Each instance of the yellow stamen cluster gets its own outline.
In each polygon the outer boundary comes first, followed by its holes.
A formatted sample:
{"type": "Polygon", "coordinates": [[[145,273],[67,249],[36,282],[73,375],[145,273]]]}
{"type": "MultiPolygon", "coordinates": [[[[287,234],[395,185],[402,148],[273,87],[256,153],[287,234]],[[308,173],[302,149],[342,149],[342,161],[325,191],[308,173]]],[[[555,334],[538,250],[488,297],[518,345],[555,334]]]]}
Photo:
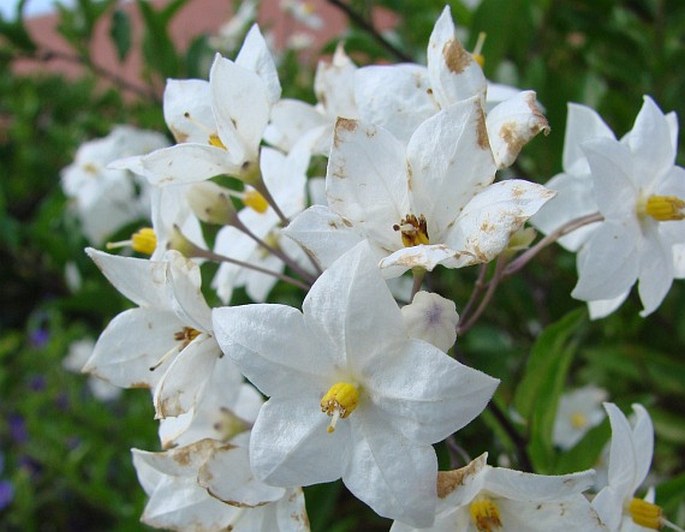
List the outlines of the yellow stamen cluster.
{"type": "Polygon", "coordinates": [[[628,505],[628,511],[633,521],[637,524],[643,527],[658,530],[662,524],[662,509],[658,506],[654,504],[638,498],[633,498],[628,505]]]}
{"type": "Polygon", "coordinates": [[[576,429],[582,429],[588,425],[588,420],[586,416],[581,412],[573,412],[570,417],[571,426],[576,429]]]}
{"type": "Polygon", "coordinates": [[[224,144],[217,134],[213,133],[209,135],[208,143],[212,146],[226,150],[227,150],[226,146],[224,144]]]}
{"type": "Polygon", "coordinates": [[[484,67],[485,59],[484,55],[481,53],[482,49],[486,36],[486,32],[480,32],[478,38],[476,45],[472,54],[473,59],[479,64],[482,69],[484,67]]]}
{"type": "Polygon", "coordinates": [[[114,249],[129,246],[135,251],[142,254],[151,255],[154,253],[157,245],[157,240],[153,228],[145,227],[132,235],[130,240],[115,242],[109,242],[105,245],[107,249],[114,249]]]}
{"type": "Polygon", "coordinates": [[[647,215],[658,221],[677,221],[685,219],[685,201],[675,196],[667,195],[650,195],[647,199],[638,209],[639,214],[643,215],[647,215]]]}
{"type": "Polygon", "coordinates": [[[323,397],[320,404],[322,411],[332,418],[327,429],[329,433],[334,432],[338,419],[345,419],[355,410],[358,405],[359,399],[359,392],[356,386],[350,383],[344,382],[340,382],[333,385],[323,397]]]}
{"type": "Polygon", "coordinates": [[[259,213],[263,213],[267,211],[269,207],[269,205],[267,201],[261,193],[256,190],[252,189],[245,192],[243,198],[244,204],[259,213]]]}
{"type": "Polygon", "coordinates": [[[429,238],[427,228],[427,222],[424,215],[422,214],[418,217],[412,214],[409,214],[400,220],[400,224],[393,224],[393,231],[400,231],[403,244],[406,247],[415,246],[421,244],[429,244],[429,238]]]}
{"type": "Polygon", "coordinates": [[[141,254],[152,255],[156,249],[157,241],[155,233],[153,229],[145,226],[131,236],[131,246],[133,250],[141,254]]]}
{"type": "Polygon", "coordinates": [[[502,528],[501,516],[498,508],[492,499],[485,497],[480,497],[471,503],[469,510],[472,521],[479,532],[492,532],[502,528]]]}

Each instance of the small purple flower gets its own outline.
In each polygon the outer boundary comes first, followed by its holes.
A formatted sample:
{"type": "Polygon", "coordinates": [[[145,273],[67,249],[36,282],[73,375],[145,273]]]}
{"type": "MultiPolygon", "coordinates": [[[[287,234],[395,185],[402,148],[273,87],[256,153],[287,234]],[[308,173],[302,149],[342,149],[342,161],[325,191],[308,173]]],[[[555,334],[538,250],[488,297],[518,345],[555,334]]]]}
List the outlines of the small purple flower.
{"type": "Polygon", "coordinates": [[[10,414],[8,418],[8,423],[11,437],[16,443],[21,444],[25,443],[28,439],[28,434],[24,417],[18,414],[10,414]]]}
{"type": "Polygon", "coordinates": [[[12,483],[8,480],[0,480],[0,510],[2,510],[8,506],[12,501],[14,497],[14,488],[12,483]]]}
{"type": "Polygon", "coordinates": [[[31,332],[30,336],[30,340],[31,346],[37,349],[44,347],[47,343],[49,339],[49,330],[42,328],[38,328],[31,332]]]}
{"type": "Polygon", "coordinates": [[[31,390],[36,391],[41,391],[45,389],[46,385],[46,379],[44,375],[38,374],[40,375],[35,375],[30,378],[29,382],[29,386],[31,390]]]}

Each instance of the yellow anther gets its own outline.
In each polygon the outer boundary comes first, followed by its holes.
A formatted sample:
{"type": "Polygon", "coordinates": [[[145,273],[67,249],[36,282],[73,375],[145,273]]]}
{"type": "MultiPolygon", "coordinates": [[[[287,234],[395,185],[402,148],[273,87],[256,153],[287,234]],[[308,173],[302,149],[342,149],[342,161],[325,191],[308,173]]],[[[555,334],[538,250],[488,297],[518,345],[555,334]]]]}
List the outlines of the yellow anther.
{"type": "Polygon", "coordinates": [[[213,133],[209,135],[209,144],[215,147],[220,148],[226,150],[227,148],[217,134],[213,133]]]}
{"type": "Polygon", "coordinates": [[[492,499],[485,497],[479,497],[470,504],[469,510],[472,521],[479,532],[492,532],[502,528],[501,516],[498,508],[492,499]]]}
{"type": "Polygon", "coordinates": [[[479,64],[482,69],[484,67],[485,59],[484,55],[481,53],[482,49],[486,36],[486,32],[480,32],[478,38],[476,45],[472,54],[473,59],[479,64]]]}
{"type": "Polygon", "coordinates": [[[429,238],[427,230],[427,222],[423,214],[418,217],[412,214],[410,214],[401,219],[400,223],[393,225],[393,231],[400,231],[403,244],[406,247],[415,246],[421,244],[429,244],[429,238]]]}
{"type": "Polygon", "coordinates": [[[654,504],[638,498],[633,498],[628,505],[628,511],[633,521],[640,526],[656,530],[660,528],[662,524],[662,509],[658,506],[654,504]]]}
{"type": "Polygon", "coordinates": [[[650,216],[658,221],[676,221],[685,219],[685,202],[676,196],[650,195],[644,203],[638,206],[638,210],[639,214],[650,216]]]}
{"type": "Polygon", "coordinates": [[[269,205],[267,201],[262,194],[256,190],[252,189],[245,192],[243,199],[244,204],[259,213],[263,213],[267,211],[269,207],[269,205]]]}
{"type": "Polygon", "coordinates": [[[97,166],[90,162],[85,164],[82,167],[85,172],[92,174],[97,174],[99,170],[97,166]]]}
{"type": "Polygon", "coordinates": [[[344,382],[340,382],[333,385],[323,397],[320,404],[322,411],[332,418],[327,429],[329,433],[334,432],[338,419],[345,419],[356,409],[359,399],[359,392],[357,387],[350,383],[344,382]]]}
{"type": "Polygon", "coordinates": [[[135,251],[142,254],[151,255],[154,253],[157,245],[157,240],[153,228],[145,227],[133,234],[130,240],[106,243],[106,249],[114,249],[129,246],[135,251]]]}
{"type": "Polygon", "coordinates": [[[582,429],[588,425],[588,420],[586,416],[581,412],[575,412],[570,415],[571,426],[576,429],[582,429]]]}
{"type": "Polygon", "coordinates": [[[197,337],[200,333],[200,331],[190,327],[185,326],[181,331],[174,333],[174,340],[182,342],[182,348],[184,348],[197,337]]]}

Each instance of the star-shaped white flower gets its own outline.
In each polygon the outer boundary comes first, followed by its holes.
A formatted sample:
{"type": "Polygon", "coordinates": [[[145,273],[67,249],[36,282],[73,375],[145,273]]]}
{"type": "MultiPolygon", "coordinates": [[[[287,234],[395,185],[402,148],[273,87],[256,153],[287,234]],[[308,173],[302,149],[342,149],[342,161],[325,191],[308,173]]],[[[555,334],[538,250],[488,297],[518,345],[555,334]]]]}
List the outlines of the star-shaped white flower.
{"type": "MultiPolygon", "coordinates": [[[[445,109],[456,102],[476,96],[485,109],[488,84],[480,66],[473,56],[465,50],[456,36],[449,6],[447,5],[437,21],[430,37],[427,52],[427,67],[411,64],[372,66],[359,69],[355,75],[355,98],[361,118],[388,129],[398,138],[406,141],[420,124],[441,109],[445,109]]],[[[493,155],[498,168],[508,167],[513,163],[524,145],[541,131],[549,132],[548,122],[538,107],[534,91],[518,92],[492,108],[487,114],[486,129],[493,155]]]]}
{"type": "Polygon", "coordinates": [[[215,309],[213,315],[215,330],[222,349],[232,358],[251,382],[270,398],[262,408],[252,430],[250,445],[251,464],[257,477],[270,485],[282,486],[306,485],[342,479],[350,491],[380,514],[422,526],[430,525],[434,515],[437,463],[432,444],[443,439],[473,419],[486,405],[499,381],[460,364],[429,343],[408,337],[400,311],[381,277],[369,246],[363,242],[345,255],[316,281],[303,303],[303,312],[283,305],[253,305],[215,309]]]}
{"type": "Polygon", "coordinates": [[[157,417],[180,415],[193,407],[221,354],[212,332],[210,310],[202,296],[199,266],[174,251],[169,251],[162,262],[111,255],[89,248],[87,252],[114,287],[126,297],[139,306],[125,311],[116,316],[100,335],[91,357],[83,369],[120,387],[145,387],[154,389],[154,400],[157,417]]]}
{"type": "Polygon", "coordinates": [[[582,145],[591,173],[596,201],[604,220],[594,231],[579,253],[577,261],[579,280],[571,295],[586,301],[614,299],[623,295],[639,280],[638,290],[644,309],[640,315],[645,316],[656,310],[667,293],[675,276],[673,246],[685,242],[685,170],[674,165],[676,152],[672,136],[672,128],[669,120],[649,97],[645,97],[645,102],[625,143],[606,138],[592,140],[582,145]]]}
{"type": "Polygon", "coordinates": [[[149,526],[174,530],[231,530],[249,532],[271,532],[275,530],[303,532],[309,529],[302,490],[298,488],[286,489],[267,486],[255,480],[250,471],[246,449],[210,439],[204,439],[190,445],[161,452],[151,452],[132,449],[133,461],[140,484],[149,496],[141,521],[149,526]]]}
{"type": "Polygon", "coordinates": [[[588,501],[581,493],[591,486],[594,474],[592,470],[560,476],[539,475],[486,465],[487,452],[460,469],[438,473],[438,504],[434,527],[418,529],[397,521],[392,525],[391,532],[408,532],[418,530],[427,530],[437,532],[456,531],[465,532],[527,531],[554,532],[581,531],[585,532],[606,531],[597,518],[588,501]]]}
{"type": "Polygon", "coordinates": [[[604,418],[604,412],[601,406],[607,397],[607,391],[592,385],[587,385],[563,394],[560,399],[555,419],[552,437],[554,444],[566,450],[575,446],[590,429],[601,423],[604,418]]]}
{"type": "Polygon", "coordinates": [[[65,195],[70,198],[75,211],[81,223],[81,228],[84,234],[92,244],[99,245],[116,230],[133,221],[149,216],[149,186],[145,181],[128,171],[109,167],[110,163],[121,158],[144,154],[168,145],[166,138],[160,133],[120,125],[116,127],[105,137],[83,143],[76,153],[74,162],[61,171],[61,182],[65,195]]]}
{"type": "Polygon", "coordinates": [[[611,424],[612,434],[609,458],[608,484],[593,498],[592,505],[604,524],[612,531],[622,530],[624,525],[632,521],[646,528],[659,529],[662,523],[661,509],[654,504],[635,497],[635,493],[647,476],[651,465],[654,441],[653,426],[649,415],[642,405],[634,404],[633,409],[635,417],[632,427],[625,415],[612,403],[604,403],[611,424]]]}
{"type": "Polygon", "coordinates": [[[162,150],[158,150],[129,164],[140,165],[152,184],[161,185],[202,181],[225,173],[250,181],[258,163],[260,142],[269,119],[271,107],[279,99],[281,89],[274,62],[259,29],[255,24],[248,33],[235,62],[217,55],[211,68],[208,83],[201,80],[170,80],[165,91],[164,110],[167,123],[179,144],[162,150]]]}
{"type": "Polygon", "coordinates": [[[508,180],[493,184],[496,169],[489,145],[479,98],[475,97],[452,105],[425,121],[414,133],[406,146],[383,128],[356,120],[338,119],[326,179],[326,190],[329,207],[313,206],[293,221],[285,232],[306,247],[324,267],[354,243],[365,237],[370,241],[388,277],[396,276],[411,268],[419,267],[429,271],[439,264],[454,268],[490,261],[506,247],[510,236],[554,194],[540,185],[521,180],[508,180]]]}

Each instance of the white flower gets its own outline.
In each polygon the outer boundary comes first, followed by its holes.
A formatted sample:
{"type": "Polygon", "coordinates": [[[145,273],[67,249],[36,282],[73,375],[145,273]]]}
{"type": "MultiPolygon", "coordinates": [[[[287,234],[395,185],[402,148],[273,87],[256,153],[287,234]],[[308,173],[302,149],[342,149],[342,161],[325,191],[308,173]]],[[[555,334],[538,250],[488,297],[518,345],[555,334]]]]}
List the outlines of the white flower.
{"type": "MultiPolygon", "coordinates": [[[[434,527],[419,529],[440,532],[448,531],[473,532],[507,531],[554,532],[581,531],[586,532],[606,530],[599,522],[588,501],[580,493],[592,485],[593,470],[559,476],[539,475],[486,465],[487,452],[460,469],[438,473],[438,493],[439,499],[434,527]]],[[[418,529],[396,521],[391,528],[391,532],[409,532],[418,529]]]]}
{"type": "Polygon", "coordinates": [[[254,480],[251,475],[246,450],[206,438],[191,445],[157,453],[132,449],[133,461],[140,483],[150,498],[146,505],[141,521],[150,526],[175,530],[223,530],[228,529],[238,532],[271,532],[275,530],[302,532],[309,530],[302,489],[284,489],[267,486],[254,480]],[[212,478],[211,471],[219,476],[212,478]],[[222,497],[228,498],[230,503],[224,501],[222,497]]]}
{"type": "Polygon", "coordinates": [[[114,287],[139,307],[123,311],[113,319],[101,334],[83,371],[92,373],[120,387],[145,387],[154,389],[154,400],[157,417],[182,414],[194,406],[221,353],[212,333],[210,310],[202,296],[199,266],[174,251],[169,251],[162,262],[111,255],[88,248],[87,252],[114,287]]]}
{"type": "Polygon", "coordinates": [[[282,150],[288,152],[304,137],[311,137],[313,154],[328,155],[332,138],[333,126],[338,117],[357,118],[358,114],[354,98],[354,74],[357,68],[344,51],[343,44],[339,44],[330,62],[319,60],[314,81],[314,91],[318,102],[316,106],[297,100],[285,98],[277,102],[272,109],[271,122],[264,134],[265,140],[282,150]]]}
{"type": "Polygon", "coordinates": [[[98,245],[119,228],[135,220],[149,216],[149,200],[146,182],[128,171],[108,168],[109,163],[120,158],[143,154],[168,145],[166,138],[159,133],[137,129],[131,126],[116,126],[106,137],[86,142],[79,147],[73,163],[61,171],[61,182],[65,195],[71,199],[85,235],[91,243],[98,245]]]}
{"type": "Polygon", "coordinates": [[[560,399],[555,419],[552,438],[554,443],[563,449],[569,449],[575,446],[590,429],[601,423],[604,418],[604,412],[601,406],[607,397],[607,391],[592,385],[588,385],[563,394],[560,399]]]}
{"type": "MultiPolygon", "coordinates": [[[[398,138],[406,141],[420,124],[435,113],[459,101],[474,97],[485,107],[487,83],[480,66],[471,54],[465,50],[457,38],[448,5],[437,20],[429,41],[427,55],[427,67],[411,64],[366,67],[358,70],[355,77],[355,97],[361,118],[388,129],[398,138]]],[[[487,135],[498,169],[512,165],[524,145],[541,131],[549,132],[548,124],[537,105],[535,92],[524,90],[494,107],[488,114],[486,122],[487,135]]]]}
{"type": "Polygon", "coordinates": [[[338,119],[326,177],[326,189],[329,207],[314,206],[295,219],[285,232],[311,252],[324,267],[360,239],[367,238],[372,244],[388,277],[399,275],[410,268],[419,267],[429,271],[439,264],[454,268],[490,261],[506,247],[510,236],[553,194],[542,186],[522,180],[509,180],[492,184],[496,168],[489,148],[482,109],[477,97],[453,104],[427,120],[415,131],[406,147],[386,130],[360,121],[338,119]]]}
{"type": "Polygon", "coordinates": [[[577,260],[579,280],[571,296],[587,301],[614,299],[624,295],[637,280],[638,290],[644,309],[640,315],[645,316],[656,310],[669,290],[675,275],[674,268],[673,244],[685,242],[685,170],[674,165],[676,152],[669,120],[649,97],[645,97],[645,102],[625,143],[608,138],[596,139],[583,144],[593,181],[596,201],[604,220],[594,231],[579,253],[577,260]]]}
{"type": "Polygon", "coordinates": [[[601,490],[592,501],[592,505],[604,524],[612,531],[617,531],[632,521],[646,528],[659,529],[662,523],[661,509],[652,503],[635,497],[635,493],[645,479],[650,468],[653,452],[654,438],[652,422],[646,410],[639,404],[633,404],[635,419],[632,427],[623,413],[612,403],[604,403],[611,424],[612,434],[609,458],[608,485],[601,490]]]}
{"type": "MultiPolygon", "coordinates": [[[[306,207],[307,179],[306,172],[309,164],[310,154],[309,147],[298,143],[287,156],[273,149],[266,147],[261,150],[260,167],[264,183],[275,202],[287,218],[293,217],[306,207]]],[[[282,272],[284,268],[283,261],[258,245],[256,241],[234,226],[226,226],[218,232],[214,249],[216,253],[276,272],[282,272]]],[[[307,266],[311,266],[300,247],[290,240],[281,237],[281,221],[273,208],[264,202],[264,209],[247,206],[238,213],[239,221],[258,237],[272,246],[284,251],[288,256],[307,266]]],[[[276,277],[245,268],[234,264],[222,263],[211,285],[224,303],[229,303],[234,287],[245,286],[248,295],[254,301],[263,302],[277,281],[276,277]]]]}
{"type": "Polygon", "coordinates": [[[436,456],[431,444],[440,441],[469,422],[485,407],[499,381],[462,365],[428,343],[408,337],[398,308],[380,275],[368,245],[361,244],[349,252],[318,279],[303,302],[303,312],[283,305],[254,305],[220,308],[213,311],[215,330],[222,349],[235,360],[247,378],[271,399],[264,404],[252,429],[249,452],[255,476],[269,484],[279,486],[306,485],[342,479],[350,491],[380,514],[423,526],[432,523],[435,500],[436,456]]]}
{"type": "MultiPolygon", "coordinates": [[[[563,161],[563,172],[555,176],[544,185],[557,192],[556,196],[543,206],[530,220],[533,225],[545,234],[549,234],[569,222],[582,216],[596,213],[598,209],[594,194],[589,165],[585,154],[582,149],[582,143],[596,138],[615,139],[613,132],[595,111],[586,106],[570,103],[568,109],[562,161],[563,161]]],[[[580,228],[556,240],[560,245],[571,251],[577,251],[599,224],[594,223],[580,228]]]]}
{"type": "Polygon", "coordinates": [[[163,150],[158,150],[132,163],[134,169],[142,170],[152,184],[161,185],[202,181],[221,174],[229,174],[249,181],[253,176],[258,159],[260,142],[269,118],[271,107],[279,98],[281,89],[274,63],[259,29],[255,24],[248,33],[235,62],[216,54],[209,76],[209,83],[199,80],[169,81],[166,88],[164,105],[165,119],[179,144],[163,150]]]}

